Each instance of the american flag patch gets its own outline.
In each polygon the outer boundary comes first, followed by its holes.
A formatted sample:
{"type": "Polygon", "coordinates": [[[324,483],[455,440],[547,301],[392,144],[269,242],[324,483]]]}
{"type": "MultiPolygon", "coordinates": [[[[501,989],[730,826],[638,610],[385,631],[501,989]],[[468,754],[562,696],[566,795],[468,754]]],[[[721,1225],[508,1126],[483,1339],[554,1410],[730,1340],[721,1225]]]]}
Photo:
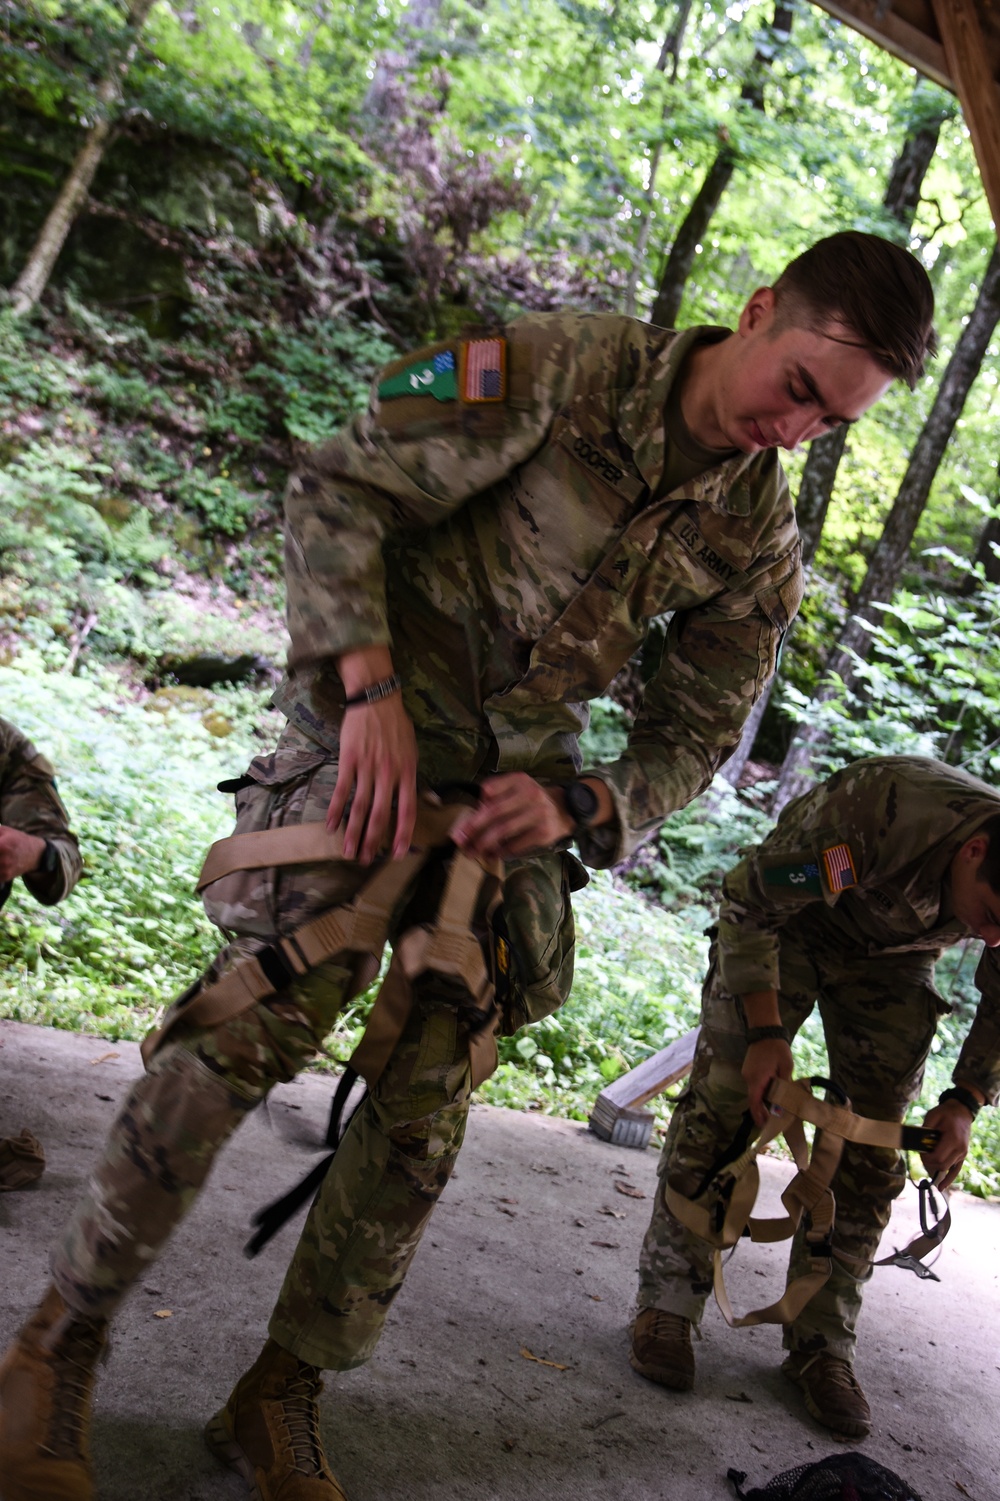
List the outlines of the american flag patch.
{"type": "Polygon", "coordinates": [[[821,852],[827,884],[831,892],[840,892],[858,884],[854,863],[849,846],[845,844],[840,844],[821,852]]]}
{"type": "Polygon", "coordinates": [[[461,347],[461,369],[460,386],[461,400],[468,403],[503,401],[506,395],[506,342],[502,337],[464,341],[461,347]]]}

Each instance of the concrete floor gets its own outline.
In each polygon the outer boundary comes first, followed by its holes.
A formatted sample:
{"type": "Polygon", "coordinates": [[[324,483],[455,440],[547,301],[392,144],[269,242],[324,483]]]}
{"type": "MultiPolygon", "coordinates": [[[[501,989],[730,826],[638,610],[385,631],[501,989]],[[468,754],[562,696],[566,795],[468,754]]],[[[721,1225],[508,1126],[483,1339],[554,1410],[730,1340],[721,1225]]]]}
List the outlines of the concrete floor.
{"type": "MultiPolygon", "coordinates": [[[[721,1501],[732,1492],[724,1476],[731,1465],[748,1473],[749,1485],[844,1447],[806,1417],[797,1390],[780,1377],[778,1330],[729,1331],[713,1307],[706,1316],[696,1393],[675,1396],[638,1378],[627,1365],[627,1335],[636,1263],[655,1179],[655,1153],[613,1149],[576,1124],[475,1105],[459,1169],[441,1201],[374,1361],[356,1373],[329,1379],[323,1406],[326,1449],[352,1501],[609,1501],[721,1501]],[[616,1191],[618,1181],[648,1198],[616,1191]]],[[[270,1117],[254,1116],[221,1156],[206,1193],[117,1320],[112,1355],[98,1385],[94,1435],[95,1471],[102,1501],[237,1501],[246,1491],[203,1449],[200,1429],[256,1354],[295,1237],[291,1226],[253,1263],[241,1256],[251,1212],[296,1180],[310,1160],[282,1137],[303,1121],[322,1122],[330,1085],[310,1076],[281,1090],[270,1117]]],[[[857,1369],[875,1412],[876,1430],[863,1449],[907,1479],[924,1501],[993,1501],[1000,1493],[1000,1298],[998,1292],[1000,1208],[958,1195],[935,1284],[894,1269],[878,1270],[868,1290],[857,1369]]],[[[28,1126],[46,1145],[50,1169],[34,1190],[0,1196],[0,1340],[6,1342],[44,1285],[47,1248],[67,1215],[128,1083],[141,1070],[136,1046],[0,1021],[0,1136],[28,1126]]],[[[731,1291],[739,1307],[765,1301],[782,1278],[782,1250],[746,1247],[731,1265],[731,1291]]],[[[902,1245],[911,1234],[916,1195],[907,1193],[885,1241],[902,1245]]],[[[783,1165],[764,1163],[770,1187],[788,1177],[783,1165]]]]}

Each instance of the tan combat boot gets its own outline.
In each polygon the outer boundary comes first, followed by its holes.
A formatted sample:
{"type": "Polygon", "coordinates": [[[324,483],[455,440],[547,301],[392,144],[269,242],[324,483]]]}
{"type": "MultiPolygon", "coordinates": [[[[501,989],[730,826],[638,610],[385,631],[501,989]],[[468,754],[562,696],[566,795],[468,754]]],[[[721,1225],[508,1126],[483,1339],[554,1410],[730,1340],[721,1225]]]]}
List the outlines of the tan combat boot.
{"type": "Polygon", "coordinates": [[[642,1376],[677,1391],[690,1391],[694,1386],[695,1364],[691,1335],[692,1323],[682,1316],[657,1309],[644,1309],[639,1312],[633,1325],[630,1364],[642,1376]]]}
{"type": "Polygon", "coordinates": [[[320,1371],[291,1354],[269,1338],[255,1364],[238,1382],[225,1406],[208,1424],[204,1434],[209,1448],[225,1464],[239,1473],[251,1488],[253,1501],[346,1501],[346,1495],[331,1472],[320,1439],[317,1400],[322,1388],[320,1371]]]}
{"type": "Polygon", "coordinates": [[[871,1433],[872,1421],[870,1408],[849,1361],[825,1351],[816,1353],[794,1352],[787,1357],[781,1367],[782,1372],[802,1389],[806,1407],[815,1420],[844,1438],[856,1439],[866,1437],[871,1433]]]}
{"type": "Polygon", "coordinates": [[[88,1435],[91,1396],[96,1366],[107,1339],[107,1322],[80,1316],[67,1306],[55,1288],[50,1288],[37,1312],[24,1327],[0,1364],[0,1493],[4,1501],[93,1501],[95,1493],[91,1474],[88,1435]]]}

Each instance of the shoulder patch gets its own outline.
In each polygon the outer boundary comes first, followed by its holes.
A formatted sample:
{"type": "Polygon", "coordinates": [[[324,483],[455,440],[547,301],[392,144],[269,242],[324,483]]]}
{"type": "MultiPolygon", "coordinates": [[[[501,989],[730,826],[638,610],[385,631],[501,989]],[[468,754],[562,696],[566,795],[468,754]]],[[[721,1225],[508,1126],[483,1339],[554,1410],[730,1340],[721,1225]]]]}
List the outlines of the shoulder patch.
{"type": "Polygon", "coordinates": [[[380,401],[394,398],[419,396],[431,397],[440,402],[456,401],[458,394],[455,353],[447,349],[429,356],[419,357],[385,375],[378,385],[377,392],[380,401]]]}
{"type": "Polygon", "coordinates": [[[787,855],[761,861],[761,876],[765,887],[773,891],[784,889],[790,894],[806,894],[821,898],[823,891],[820,868],[811,852],[804,852],[797,855],[787,855]]]}
{"type": "Polygon", "coordinates": [[[845,842],[822,850],[822,859],[827,886],[831,892],[836,893],[849,889],[857,884],[856,870],[850,848],[845,842]]]}
{"type": "Polygon", "coordinates": [[[460,378],[459,385],[460,399],[466,403],[504,402],[507,392],[507,340],[501,337],[463,340],[460,347],[460,378]]]}

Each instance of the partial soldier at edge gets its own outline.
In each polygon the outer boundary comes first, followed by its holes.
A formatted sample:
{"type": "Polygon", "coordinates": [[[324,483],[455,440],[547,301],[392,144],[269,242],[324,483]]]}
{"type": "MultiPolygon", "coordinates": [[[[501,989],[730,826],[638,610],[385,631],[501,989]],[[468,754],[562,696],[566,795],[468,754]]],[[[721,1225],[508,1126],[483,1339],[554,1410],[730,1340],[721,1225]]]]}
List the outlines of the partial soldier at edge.
{"type": "MultiPolygon", "coordinates": [[[[11,722],[0,718],[0,908],[7,902],[14,880],[21,878],[34,899],[48,906],[62,901],[77,884],[82,867],[77,840],[69,827],[68,816],[57,791],[53,766],[11,722]]],[[[21,1189],[40,1179],[46,1163],[41,1142],[25,1127],[17,1136],[0,1139],[0,1191],[21,1189]]]]}
{"type": "MultiPolygon", "coordinates": [[[[452,833],[461,851],[505,865],[504,914],[517,969],[504,1023],[511,1030],[558,1007],[570,993],[574,946],[570,893],[587,879],[582,863],[603,868],[620,860],[712,780],[769,677],[802,589],[795,522],[777,452],[859,416],[899,377],[914,385],[933,342],[933,299],[925,272],[910,254],[873,236],[845,234],[821,243],[748,301],[735,330],[697,328],[676,335],[619,315],[529,315],[496,332],[442,343],[390,366],[377,380],[370,409],[303,464],[288,486],[286,548],[291,646],[289,675],[275,697],[289,722],[275,752],[253,762],[236,795],[239,834],[326,822],[343,830],[343,860],[232,876],[208,891],[208,910],[232,939],[190,999],[258,950],[353,896],[384,848],[402,860],[411,846],[419,790],[455,781],[480,783],[480,803],[452,833]],[[582,774],[578,738],[594,699],[642,643],[652,618],[669,612],[672,625],[622,758],[582,774]]],[[[90,1501],[93,1491],[86,1439],[91,1380],[112,1313],[200,1190],[219,1146],[272,1086],[307,1063],[331,1027],[351,979],[344,967],[326,962],[220,1025],[176,1024],[126,1102],[84,1199],[53,1258],[53,1285],[0,1368],[0,1457],[14,1501],[41,1501],[57,1483],[64,1501],[90,1501]],[[88,1372],[69,1391],[60,1372],[88,1372]]],[[[320,1443],[316,1402],[323,1369],[347,1370],[369,1358],[462,1142],[469,1103],[471,1034],[447,988],[431,977],[373,1091],[351,1122],[305,1224],[259,1358],[207,1429],[211,1449],[270,1501],[343,1501],[320,1443]]]]}

